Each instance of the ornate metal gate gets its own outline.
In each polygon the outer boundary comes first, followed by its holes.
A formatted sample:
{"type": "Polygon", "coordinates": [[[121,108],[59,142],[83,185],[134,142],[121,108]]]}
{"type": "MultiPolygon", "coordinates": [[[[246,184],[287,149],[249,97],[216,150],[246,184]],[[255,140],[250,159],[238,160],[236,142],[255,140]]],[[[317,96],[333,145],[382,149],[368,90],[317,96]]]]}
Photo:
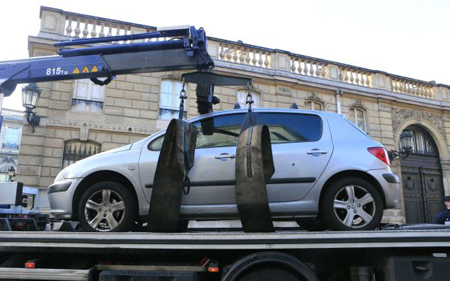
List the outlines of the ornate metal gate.
{"type": "Polygon", "coordinates": [[[407,158],[401,160],[402,174],[403,192],[406,218],[406,222],[410,224],[419,223],[432,223],[435,215],[442,210],[444,206],[443,201],[444,193],[443,189],[442,172],[437,148],[431,136],[423,129],[417,126],[410,126],[404,130],[412,132],[412,138],[407,140],[402,140],[401,146],[412,146],[412,154],[407,158]]]}

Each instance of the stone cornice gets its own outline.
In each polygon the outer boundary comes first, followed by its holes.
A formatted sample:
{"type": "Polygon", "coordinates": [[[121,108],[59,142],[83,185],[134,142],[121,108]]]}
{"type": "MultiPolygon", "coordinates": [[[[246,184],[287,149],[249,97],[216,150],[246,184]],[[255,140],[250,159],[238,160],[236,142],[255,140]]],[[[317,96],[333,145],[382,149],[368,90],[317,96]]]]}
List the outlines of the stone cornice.
{"type": "Polygon", "coordinates": [[[349,93],[376,98],[378,98],[410,104],[422,106],[427,106],[441,110],[449,110],[450,102],[432,100],[393,92],[381,89],[364,87],[331,80],[295,74],[280,70],[275,70],[266,68],[262,68],[216,60],[214,60],[215,66],[219,68],[232,70],[232,73],[236,73],[236,70],[246,72],[247,77],[249,72],[255,76],[261,78],[279,80],[294,83],[303,85],[335,91],[339,89],[344,91],[344,93],[349,93]]]}
{"type": "Polygon", "coordinates": [[[99,123],[84,121],[75,121],[56,119],[47,119],[47,127],[53,127],[74,128],[79,129],[82,127],[86,127],[91,130],[100,130],[110,132],[132,133],[137,134],[141,134],[148,135],[154,132],[148,129],[139,127],[130,126],[116,125],[99,123]]]}

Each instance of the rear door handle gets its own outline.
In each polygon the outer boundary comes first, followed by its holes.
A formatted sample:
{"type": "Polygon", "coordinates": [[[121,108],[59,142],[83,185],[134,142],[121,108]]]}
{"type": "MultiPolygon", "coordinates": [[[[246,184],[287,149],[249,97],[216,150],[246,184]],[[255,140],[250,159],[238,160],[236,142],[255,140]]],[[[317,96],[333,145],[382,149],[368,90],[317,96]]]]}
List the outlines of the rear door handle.
{"type": "Polygon", "coordinates": [[[307,152],[307,154],[313,155],[314,154],[327,154],[327,151],[325,151],[317,149],[312,149],[312,150],[307,152]]]}
{"type": "Polygon", "coordinates": [[[236,158],[236,156],[231,154],[225,153],[223,153],[217,156],[215,156],[215,159],[225,159],[229,158],[227,159],[232,159],[236,158]]]}

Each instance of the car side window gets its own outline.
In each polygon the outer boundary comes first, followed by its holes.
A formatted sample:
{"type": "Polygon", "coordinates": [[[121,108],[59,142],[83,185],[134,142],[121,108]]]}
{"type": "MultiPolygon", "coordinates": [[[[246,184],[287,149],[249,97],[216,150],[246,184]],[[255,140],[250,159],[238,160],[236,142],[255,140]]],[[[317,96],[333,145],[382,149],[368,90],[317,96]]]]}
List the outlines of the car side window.
{"type": "Polygon", "coordinates": [[[214,122],[214,128],[211,134],[205,134],[202,130],[201,121],[193,123],[197,128],[197,139],[196,148],[222,147],[227,146],[236,146],[244,118],[246,114],[234,114],[230,115],[217,116],[213,118],[214,122]]]}
{"type": "MultiPolygon", "coordinates": [[[[244,118],[245,118],[245,114],[233,114],[231,115],[225,115],[221,116],[213,117],[214,125],[213,129],[212,134],[205,134],[202,129],[202,125],[200,121],[193,123],[197,128],[197,137],[196,148],[224,147],[225,146],[236,146],[244,118]]],[[[160,151],[161,149],[164,138],[164,134],[153,141],[149,144],[148,149],[154,151],[160,151]]]]}
{"type": "Polygon", "coordinates": [[[272,144],[296,142],[311,142],[319,140],[321,138],[323,129],[322,120],[319,116],[310,114],[275,113],[260,113],[258,116],[258,123],[267,125],[269,128],[272,144]]]}

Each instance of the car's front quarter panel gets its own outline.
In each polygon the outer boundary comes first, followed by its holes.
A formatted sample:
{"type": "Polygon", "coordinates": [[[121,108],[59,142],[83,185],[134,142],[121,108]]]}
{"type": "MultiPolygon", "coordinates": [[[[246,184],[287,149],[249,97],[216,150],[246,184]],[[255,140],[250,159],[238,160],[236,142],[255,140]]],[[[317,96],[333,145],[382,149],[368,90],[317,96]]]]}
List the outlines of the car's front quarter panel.
{"type": "MultiPolygon", "coordinates": [[[[137,196],[139,205],[146,204],[141,186],[139,180],[138,160],[141,151],[141,147],[137,147],[130,149],[96,155],[82,160],[70,166],[64,171],[62,171],[63,175],[57,177],[58,181],[49,187],[49,191],[52,190],[52,186],[65,182],[70,181],[71,185],[66,191],[54,192],[50,192],[48,195],[52,214],[58,219],[70,219],[72,215],[72,205],[75,192],[85,178],[95,173],[106,171],[117,173],[127,178],[131,183],[137,196]]],[[[108,177],[100,180],[108,181],[108,177]]]]}

